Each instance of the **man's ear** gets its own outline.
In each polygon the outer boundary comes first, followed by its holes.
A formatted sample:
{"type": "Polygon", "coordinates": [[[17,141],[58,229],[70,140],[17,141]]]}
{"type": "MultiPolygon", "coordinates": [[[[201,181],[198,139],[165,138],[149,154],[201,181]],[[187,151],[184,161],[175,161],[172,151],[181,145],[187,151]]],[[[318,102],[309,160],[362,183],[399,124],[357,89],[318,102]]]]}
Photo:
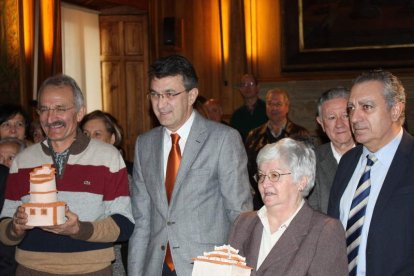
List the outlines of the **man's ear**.
{"type": "Polygon", "coordinates": [[[316,119],[317,123],[321,126],[322,130],[325,132],[324,126],[322,121],[321,117],[317,116],[316,119]]]}
{"type": "Polygon", "coordinates": [[[400,102],[399,102],[395,104],[394,104],[391,109],[391,115],[392,121],[398,121],[404,109],[404,104],[400,102]]]}
{"type": "Polygon", "coordinates": [[[188,92],[189,94],[189,105],[192,106],[196,100],[196,99],[198,95],[198,88],[194,88],[192,89],[188,92]]]}
{"type": "Polygon", "coordinates": [[[80,122],[82,120],[86,113],[86,108],[85,106],[81,106],[80,110],[78,111],[76,117],[77,115],[77,122],[80,122]]]}

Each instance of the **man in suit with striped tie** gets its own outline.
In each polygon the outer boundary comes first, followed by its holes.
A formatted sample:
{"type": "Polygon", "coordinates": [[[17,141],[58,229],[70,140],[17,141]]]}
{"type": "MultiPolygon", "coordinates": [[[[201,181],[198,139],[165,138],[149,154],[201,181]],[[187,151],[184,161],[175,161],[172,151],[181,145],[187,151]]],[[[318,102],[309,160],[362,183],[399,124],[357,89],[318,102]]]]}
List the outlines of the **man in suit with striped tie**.
{"type": "Polygon", "coordinates": [[[374,70],[360,75],[354,81],[347,107],[350,119],[351,128],[359,145],[347,152],[340,161],[331,191],[328,209],[328,214],[340,219],[346,231],[348,258],[350,275],[384,276],[393,275],[414,275],[414,138],[402,128],[405,117],[406,94],[400,80],[389,72],[378,70],[374,70]]]}

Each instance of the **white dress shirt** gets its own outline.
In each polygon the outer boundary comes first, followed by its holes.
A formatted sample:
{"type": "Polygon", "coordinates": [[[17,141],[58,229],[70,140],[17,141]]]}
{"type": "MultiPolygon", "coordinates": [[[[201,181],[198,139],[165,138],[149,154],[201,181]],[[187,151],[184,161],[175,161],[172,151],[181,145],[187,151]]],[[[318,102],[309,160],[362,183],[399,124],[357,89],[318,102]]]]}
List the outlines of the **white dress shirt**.
{"type": "MultiPolygon", "coordinates": [[[[341,158],[343,154],[342,154],[338,152],[337,151],[334,146],[332,142],[330,142],[331,149],[334,157],[337,162],[338,165],[339,163],[341,158]]],[[[352,148],[355,147],[355,143],[352,147],[352,148]]]]}
{"type": "Polygon", "coordinates": [[[332,152],[334,157],[337,162],[338,165],[342,156],[341,154],[337,152],[332,142],[330,144],[332,152]]]}
{"type": "MultiPolygon", "coordinates": [[[[185,147],[195,116],[194,110],[189,118],[175,133],[177,133],[180,137],[179,143],[181,154],[182,157],[183,155],[185,147]]],[[[170,136],[172,132],[166,128],[164,128],[163,147],[163,158],[164,164],[163,165],[164,173],[164,181],[165,179],[168,157],[171,150],[172,144],[171,136],[170,136]]]]}
{"type": "MultiPolygon", "coordinates": [[[[367,239],[369,232],[370,224],[377,199],[382,187],[385,178],[396,151],[401,141],[403,132],[402,127],[397,136],[386,145],[376,152],[374,154],[378,160],[374,164],[371,168],[370,177],[371,183],[371,187],[365,214],[364,223],[362,228],[360,244],[358,249],[357,272],[357,276],[364,276],[366,273],[366,253],[367,239]]],[[[371,153],[367,148],[363,147],[363,151],[353,174],[341,198],[340,205],[340,218],[345,230],[346,227],[351,205],[357,185],[361,176],[364,171],[367,161],[366,156],[371,153]]]]}

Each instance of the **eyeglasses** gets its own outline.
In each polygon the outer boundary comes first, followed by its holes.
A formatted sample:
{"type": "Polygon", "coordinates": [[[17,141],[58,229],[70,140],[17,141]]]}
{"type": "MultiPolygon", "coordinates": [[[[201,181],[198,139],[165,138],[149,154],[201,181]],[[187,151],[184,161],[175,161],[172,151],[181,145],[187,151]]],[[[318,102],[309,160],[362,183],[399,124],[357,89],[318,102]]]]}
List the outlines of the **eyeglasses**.
{"type": "Polygon", "coordinates": [[[268,177],[271,182],[275,182],[279,181],[280,177],[281,176],[285,175],[289,175],[292,173],[280,173],[276,171],[270,171],[268,174],[258,173],[254,175],[254,177],[255,181],[259,183],[263,183],[264,182],[266,177],[268,177]]]}
{"type": "Polygon", "coordinates": [[[159,100],[160,98],[164,99],[165,97],[167,100],[171,100],[175,97],[187,91],[188,90],[179,91],[181,92],[176,92],[173,90],[167,90],[166,92],[162,93],[158,93],[154,91],[150,91],[147,95],[148,98],[152,100],[159,100]]]}
{"type": "Polygon", "coordinates": [[[266,105],[270,107],[274,107],[279,108],[284,106],[286,104],[283,102],[274,102],[266,101],[266,105]]]}
{"type": "Polygon", "coordinates": [[[62,115],[63,114],[67,111],[71,109],[75,108],[75,106],[69,107],[59,106],[57,106],[53,108],[47,107],[41,107],[37,109],[37,112],[40,116],[53,111],[54,112],[58,115],[62,115]]]}
{"type": "Polygon", "coordinates": [[[256,85],[256,83],[254,82],[247,82],[245,83],[241,83],[237,86],[240,88],[243,88],[252,87],[256,85]]]}
{"type": "Polygon", "coordinates": [[[25,128],[25,123],[20,121],[18,121],[13,123],[9,121],[6,121],[4,122],[0,125],[2,129],[8,130],[12,128],[12,127],[17,128],[25,128]]]}

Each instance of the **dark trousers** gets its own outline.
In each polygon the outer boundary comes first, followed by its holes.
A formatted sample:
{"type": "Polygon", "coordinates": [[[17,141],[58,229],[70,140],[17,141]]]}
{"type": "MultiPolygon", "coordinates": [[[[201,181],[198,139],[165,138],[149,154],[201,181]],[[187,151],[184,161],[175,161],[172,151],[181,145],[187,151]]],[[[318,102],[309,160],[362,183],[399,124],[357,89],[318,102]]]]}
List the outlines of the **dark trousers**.
{"type": "Polygon", "coordinates": [[[3,244],[0,241],[0,276],[10,276],[15,274],[15,269],[16,271],[17,264],[15,260],[15,246],[7,246],[3,244]]]}
{"type": "Polygon", "coordinates": [[[172,271],[170,270],[168,266],[164,263],[163,268],[162,276],[177,276],[175,269],[174,271],[172,271]]]}
{"type": "MultiPolygon", "coordinates": [[[[16,272],[16,276],[54,276],[58,274],[53,274],[34,270],[18,264],[16,272]]],[[[90,273],[82,274],[84,276],[112,276],[112,266],[108,266],[108,267],[102,270],[90,273]]],[[[66,274],[66,276],[69,276],[69,274],[66,274]]]]}

